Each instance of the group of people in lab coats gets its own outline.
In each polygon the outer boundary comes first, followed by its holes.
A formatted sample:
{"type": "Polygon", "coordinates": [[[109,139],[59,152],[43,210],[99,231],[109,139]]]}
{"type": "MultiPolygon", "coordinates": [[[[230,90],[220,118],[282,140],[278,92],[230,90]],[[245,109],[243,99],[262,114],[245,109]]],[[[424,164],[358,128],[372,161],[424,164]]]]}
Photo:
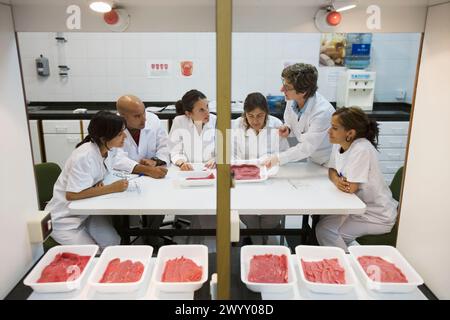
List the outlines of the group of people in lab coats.
{"type": "MultiPolygon", "coordinates": [[[[358,237],[368,234],[388,233],[396,222],[397,204],[384,180],[380,170],[376,151],[378,134],[377,122],[369,119],[363,111],[356,107],[336,109],[317,91],[318,71],[310,64],[297,63],[283,69],[281,91],[285,96],[287,102],[284,114],[284,122],[270,115],[266,99],[262,94],[257,92],[249,94],[245,100],[243,115],[232,122],[232,160],[257,160],[268,168],[296,161],[306,160],[329,168],[329,179],[343,192],[356,194],[367,206],[366,212],[362,215],[322,215],[316,229],[317,239],[320,245],[337,246],[345,249],[358,237]],[[287,137],[295,137],[298,143],[289,147],[287,137]]],[[[46,207],[52,214],[54,230],[52,236],[60,244],[83,244],[96,243],[103,247],[119,243],[119,237],[107,216],[75,216],[70,214],[68,207],[70,201],[127,190],[127,180],[121,180],[105,186],[102,182],[109,169],[145,175],[157,179],[165,178],[168,165],[178,166],[182,170],[193,170],[193,164],[202,163],[210,169],[216,166],[215,139],[216,116],[209,112],[207,96],[197,90],[189,90],[176,104],[177,115],[168,135],[155,113],[147,112],[141,99],[130,95],[122,96],[117,102],[117,114],[105,111],[98,112],[89,124],[88,135],[73,152],[67,161],[55,185],[53,197],[46,207]]],[[[256,216],[244,216],[240,218],[249,228],[281,228],[280,216],[256,216]]],[[[192,217],[192,227],[215,228],[215,217],[192,217]]],[[[152,223],[156,228],[164,217],[154,217],[152,223]]],[[[253,242],[270,243],[268,237],[260,237],[253,242]]]]}

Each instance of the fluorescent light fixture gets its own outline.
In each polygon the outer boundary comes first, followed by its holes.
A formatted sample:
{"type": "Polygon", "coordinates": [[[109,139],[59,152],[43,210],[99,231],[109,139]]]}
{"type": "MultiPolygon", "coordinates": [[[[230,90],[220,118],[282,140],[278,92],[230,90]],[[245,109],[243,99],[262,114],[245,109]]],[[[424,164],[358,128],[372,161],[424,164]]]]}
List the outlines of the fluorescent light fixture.
{"type": "Polygon", "coordinates": [[[347,5],[340,8],[336,9],[337,12],[340,12],[352,9],[356,7],[356,4],[349,4],[351,5],[347,5]]]}
{"type": "Polygon", "coordinates": [[[112,6],[110,2],[102,1],[94,1],[96,2],[91,2],[89,6],[91,10],[102,13],[104,13],[108,12],[112,10],[112,6]]]}

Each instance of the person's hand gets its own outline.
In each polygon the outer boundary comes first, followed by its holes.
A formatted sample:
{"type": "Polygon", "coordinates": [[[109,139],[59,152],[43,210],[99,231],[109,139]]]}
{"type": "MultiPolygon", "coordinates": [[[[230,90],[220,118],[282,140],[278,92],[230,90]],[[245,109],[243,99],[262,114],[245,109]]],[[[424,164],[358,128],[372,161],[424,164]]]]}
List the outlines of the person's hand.
{"type": "Polygon", "coordinates": [[[102,181],[98,182],[98,183],[93,186],[95,187],[103,187],[104,185],[103,181],[102,181]]]}
{"type": "Polygon", "coordinates": [[[125,191],[128,187],[128,180],[124,179],[116,181],[109,185],[110,192],[112,193],[117,192],[121,192],[125,191]]]}
{"type": "Polygon", "coordinates": [[[156,167],[149,167],[147,170],[147,175],[153,178],[158,179],[164,178],[166,176],[168,169],[165,167],[160,166],[156,167]]]}
{"type": "Polygon", "coordinates": [[[278,127],[278,132],[280,137],[286,138],[288,137],[290,133],[290,128],[285,125],[278,127]]]}
{"type": "Polygon", "coordinates": [[[268,170],[269,169],[279,164],[279,160],[278,156],[274,155],[273,155],[267,159],[263,162],[264,166],[266,166],[268,170]]]}
{"type": "Polygon", "coordinates": [[[341,177],[337,176],[334,180],[334,183],[338,189],[344,192],[349,193],[354,193],[357,191],[358,187],[358,185],[347,181],[346,177],[341,177]]]}
{"type": "Polygon", "coordinates": [[[181,171],[192,171],[194,170],[193,166],[189,163],[183,163],[179,166],[181,171]]]}
{"type": "Polygon", "coordinates": [[[156,165],[156,161],[155,160],[147,159],[141,159],[139,163],[142,165],[153,167],[157,166],[156,165]]]}
{"type": "Polygon", "coordinates": [[[212,159],[210,160],[206,163],[204,167],[208,169],[212,169],[216,168],[216,163],[215,159],[212,159]]]}

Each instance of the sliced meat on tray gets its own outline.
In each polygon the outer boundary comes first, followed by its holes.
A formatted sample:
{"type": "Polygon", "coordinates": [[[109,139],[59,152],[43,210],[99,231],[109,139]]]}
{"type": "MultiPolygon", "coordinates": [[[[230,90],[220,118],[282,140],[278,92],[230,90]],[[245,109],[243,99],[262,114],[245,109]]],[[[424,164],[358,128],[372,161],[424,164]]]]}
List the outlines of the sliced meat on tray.
{"type": "Polygon", "coordinates": [[[252,282],[265,283],[288,283],[288,264],[286,255],[280,255],[267,254],[263,255],[254,255],[250,261],[250,267],[248,277],[248,281],[252,282]]]}
{"type": "Polygon", "coordinates": [[[200,281],[202,277],[202,267],[197,265],[192,259],[186,258],[182,256],[182,257],[169,260],[165,263],[164,271],[163,272],[161,282],[191,282],[200,281]]]}
{"type": "Polygon", "coordinates": [[[56,282],[63,282],[76,280],[80,276],[89,260],[91,256],[81,256],[77,254],[65,252],[57,254],[52,262],[47,266],[43,270],[40,277],[37,282],[39,283],[56,282]]]}
{"type": "Polygon", "coordinates": [[[130,260],[126,260],[121,262],[119,258],[116,258],[110,261],[99,283],[124,283],[135,282],[139,281],[144,271],[144,265],[139,261],[134,263],[130,260]]]}
{"type": "Polygon", "coordinates": [[[374,256],[362,256],[358,257],[358,261],[361,265],[368,276],[374,281],[380,282],[395,283],[407,283],[408,281],[406,277],[400,269],[394,264],[387,261],[380,257],[374,256]]]}
{"type": "Polygon", "coordinates": [[[305,276],[308,281],[316,283],[337,284],[345,284],[345,272],[344,268],[340,265],[337,257],[332,259],[325,259],[318,261],[305,261],[301,259],[302,268],[305,276]]]}
{"type": "Polygon", "coordinates": [[[260,169],[258,166],[254,165],[232,165],[231,167],[231,171],[234,175],[234,179],[239,180],[256,180],[260,179],[260,169]]]}

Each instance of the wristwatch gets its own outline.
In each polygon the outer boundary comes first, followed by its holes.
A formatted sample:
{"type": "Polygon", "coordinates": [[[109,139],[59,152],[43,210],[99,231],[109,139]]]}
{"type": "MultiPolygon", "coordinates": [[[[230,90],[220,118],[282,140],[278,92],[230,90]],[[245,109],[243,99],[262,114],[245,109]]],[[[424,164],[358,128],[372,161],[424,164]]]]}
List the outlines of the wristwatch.
{"type": "Polygon", "coordinates": [[[150,159],[156,162],[156,166],[162,166],[167,164],[166,162],[156,157],[153,157],[150,159]]]}

